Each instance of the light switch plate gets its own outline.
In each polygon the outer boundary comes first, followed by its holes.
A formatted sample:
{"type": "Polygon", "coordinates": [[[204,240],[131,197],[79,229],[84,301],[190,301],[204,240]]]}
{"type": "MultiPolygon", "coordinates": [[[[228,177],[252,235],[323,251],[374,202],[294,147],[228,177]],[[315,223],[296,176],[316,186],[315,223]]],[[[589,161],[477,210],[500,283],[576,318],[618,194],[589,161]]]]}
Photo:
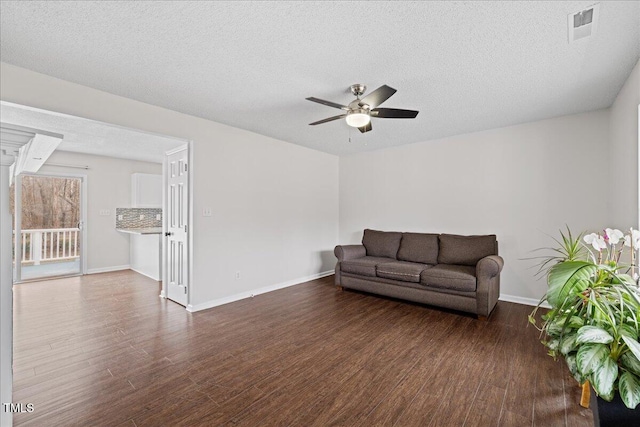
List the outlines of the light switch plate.
{"type": "Polygon", "coordinates": [[[119,220],[123,220],[123,215],[118,215],[117,218],[119,220]]]}
{"type": "Polygon", "coordinates": [[[210,208],[204,208],[203,211],[203,216],[206,217],[211,217],[212,215],[212,209],[210,208]]]}
{"type": "Polygon", "coordinates": [[[140,216],[140,220],[141,220],[145,219],[145,215],[141,214],[140,216]]]}
{"type": "Polygon", "coordinates": [[[157,221],[161,220],[161,214],[157,214],[156,216],[156,220],[159,220],[157,221]]]}
{"type": "Polygon", "coordinates": [[[100,210],[99,213],[100,216],[109,216],[110,214],[110,210],[106,209],[102,209],[104,210],[100,210]]]}

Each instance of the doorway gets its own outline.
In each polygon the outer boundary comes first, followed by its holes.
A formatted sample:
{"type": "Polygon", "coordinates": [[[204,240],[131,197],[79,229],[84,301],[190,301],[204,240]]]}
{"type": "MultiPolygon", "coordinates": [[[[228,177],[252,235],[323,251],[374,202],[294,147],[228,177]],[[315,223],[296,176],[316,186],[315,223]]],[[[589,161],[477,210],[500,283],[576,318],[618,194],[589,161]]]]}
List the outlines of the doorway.
{"type": "Polygon", "coordinates": [[[85,210],[84,206],[86,176],[64,176],[32,174],[20,174],[15,179],[11,203],[14,214],[13,249],[14,282],[18,283],[26,281],[40,280],[57,277],[83,274],[86,249],[84,238],[85,210]]]}

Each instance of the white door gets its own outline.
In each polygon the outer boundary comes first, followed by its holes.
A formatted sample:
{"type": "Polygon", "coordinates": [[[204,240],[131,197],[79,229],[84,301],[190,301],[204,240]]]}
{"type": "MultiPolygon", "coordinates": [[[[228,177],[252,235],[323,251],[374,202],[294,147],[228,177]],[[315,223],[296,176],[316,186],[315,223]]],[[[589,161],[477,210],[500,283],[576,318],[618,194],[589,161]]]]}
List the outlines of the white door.
{"type": "Polygon", "coordinates": [[[178,151],[168,153],[166,158],[167,164],[167,203],[166,222],[167,226],[165,234],[166,244],[166,274],[164,280],[168,298],[186,307],[188,299],[188,220],[188,150],[185,148],[178,151]]]}

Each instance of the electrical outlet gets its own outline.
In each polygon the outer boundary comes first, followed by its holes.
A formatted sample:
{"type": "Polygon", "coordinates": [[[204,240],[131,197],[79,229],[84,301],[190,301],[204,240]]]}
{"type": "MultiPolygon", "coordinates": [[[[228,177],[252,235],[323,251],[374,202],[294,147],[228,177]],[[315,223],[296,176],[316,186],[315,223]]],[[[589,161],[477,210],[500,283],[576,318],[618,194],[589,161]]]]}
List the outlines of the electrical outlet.
{"type": "Polygon", "coordinates": [[[204,208],[203,211],[203,216],[206,217],[211,217],[212,215],[212,209],[210,208],[204,208]]]}
{"type": "Polygon", "coordinates": [[[123,215],[118,215],[117,218],[119,220],[123,220],[123,215]]]}
{"type": "Polygon", "coordinates": [[[110,214],[110,210],[100,210],[99,213],[100,216],[109,216],[110,214]]]}
{"type": "Polygon", "coordinates": [[[240,271],[236,271],[235,276],[236,279],[240,279],[240,271]]]}
{"type": "Polygon", "coordinates": [[[145,219],[145,215],[143,214],[141,214],[139,218],[141,220],[145,219]]]}
{"type": "Polygon", "coordinates": [[[161,219],[161,214],[157,214],[156,216],[156,220],[160,221],[161,219]]]}

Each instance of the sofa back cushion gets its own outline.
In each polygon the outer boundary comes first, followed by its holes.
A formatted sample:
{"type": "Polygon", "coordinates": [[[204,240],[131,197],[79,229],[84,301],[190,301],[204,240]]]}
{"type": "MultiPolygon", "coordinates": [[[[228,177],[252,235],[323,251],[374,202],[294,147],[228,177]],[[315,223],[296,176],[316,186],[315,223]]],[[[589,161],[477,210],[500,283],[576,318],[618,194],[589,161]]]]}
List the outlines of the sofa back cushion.
{"type": "Polygon", "coordinates": [[[397,260],[426,264],[437,264],[438,260],[438,250],[439,246],[438,241],[438,234],[414,233],[403,233],[399,249],[397,255],[397,260]]]}
{"type": "Polygon", "coordinates": [[[365,247],[367,256],[384,257],[395,259],[399,248],[402,235],[400,232],[387,232],[365,229],[362,241],[362,243],[365,247]]]}
{"type": "Polygon", "coordinates": [[[480,259],[490,255],[497,255],[497,243],[495,235],[467,236],[443,234],[439,237],[440,248],[439,246],[438,264],[451,264],[475,266],[480,259]]]}

